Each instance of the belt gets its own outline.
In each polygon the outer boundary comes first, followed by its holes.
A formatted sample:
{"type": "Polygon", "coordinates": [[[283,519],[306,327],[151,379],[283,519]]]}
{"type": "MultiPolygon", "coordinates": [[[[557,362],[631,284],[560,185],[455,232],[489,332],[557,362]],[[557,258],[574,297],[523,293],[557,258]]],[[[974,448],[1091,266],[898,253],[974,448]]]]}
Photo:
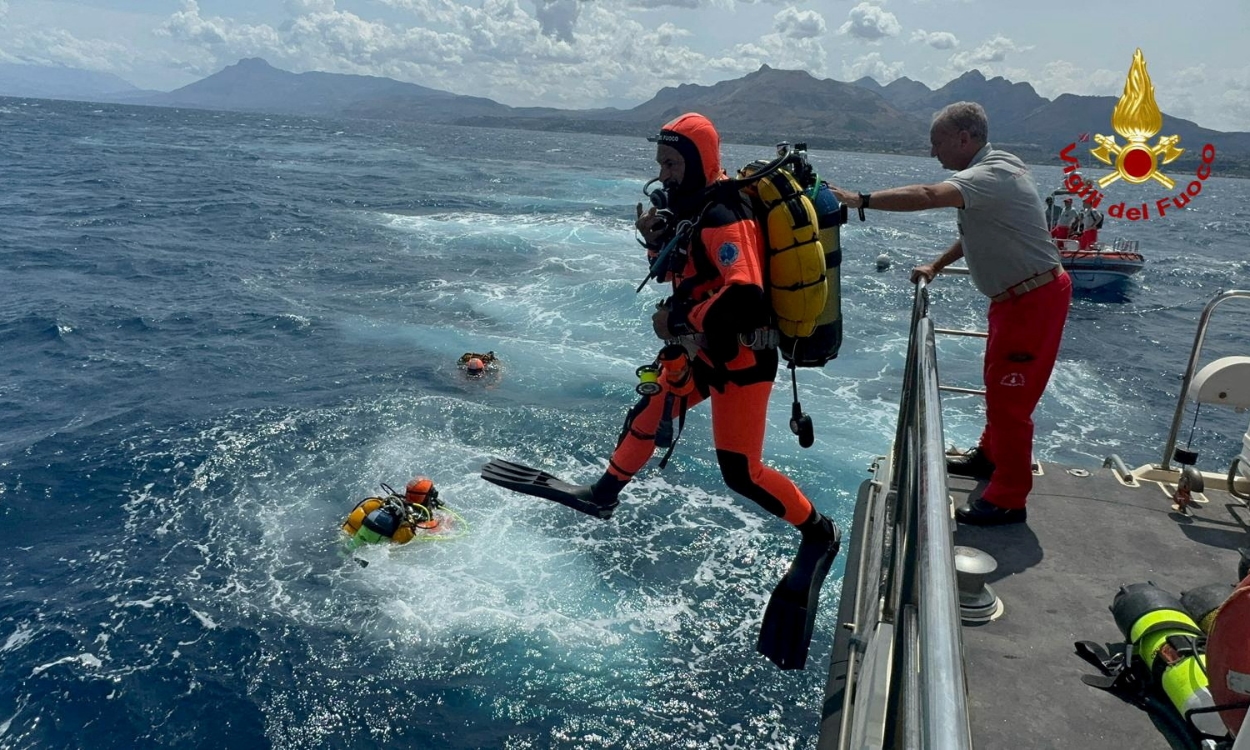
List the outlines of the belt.
{"type": "Polygon", "coordinates": [[[1060,265],[1049,270],[1045,271],[1009,288],[1003,292],[991,297],[991,302],[1001,302],[1016,298],[1045,285],[1064,276],[1065,272],[1060,265]]]}

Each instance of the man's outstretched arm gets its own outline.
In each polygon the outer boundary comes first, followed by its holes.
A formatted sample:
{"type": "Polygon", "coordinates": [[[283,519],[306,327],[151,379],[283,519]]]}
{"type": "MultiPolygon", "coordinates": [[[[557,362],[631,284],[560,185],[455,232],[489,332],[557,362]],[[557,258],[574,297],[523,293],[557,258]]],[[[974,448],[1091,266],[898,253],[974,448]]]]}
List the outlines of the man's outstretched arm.
{"type": "Polygon", "coordinates": [[[950,181],[926,185],[913,185],[889,189],[865,194],[850,191],[837,187],[830,186],[837,198],[851,209],[867,208],[875,210],[902,212],[909,212],[940,208],[964,208],[963,196],[956,186],[950,181]],[[868,204],[864,205],[861,195],[868,198],[868,204]]]}

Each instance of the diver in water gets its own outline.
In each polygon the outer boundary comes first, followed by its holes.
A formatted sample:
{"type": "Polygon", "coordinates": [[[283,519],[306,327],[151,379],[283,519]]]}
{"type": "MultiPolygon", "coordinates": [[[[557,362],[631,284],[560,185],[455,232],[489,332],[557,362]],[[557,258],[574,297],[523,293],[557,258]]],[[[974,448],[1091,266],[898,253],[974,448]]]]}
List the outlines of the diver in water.
{"type": "Polygon", "coordinates": [[[500,486],[554,501],[603,520],[611,517],[619,503],[618,494],[652,456],[657,445],[671,449],[687,409],[710,400],[714,441],[720,470],[728,487],[794,526],[802,534],[798,554],[775,590],[767,608],[756,648],[784,670],[804,668],[823,581],[840,547],[840,530],[833,521],[820,513],[788,477],[762,462],[768,403],[778,368],[778,349],[752,346],[754,332],[770,323],[770,304],[764,289],[761,231],[748,201],[721,168],[718,133],[703,115],[685,114],[666,124],[656,137],[660,187],[648,193],[654,208],[644,214],[639,204],[636,227],[644,238],[654,277],[672,284],[672,295],[658,306],[651,319],[654,332],[665,344],[653,369],[642,373],[641,400],[629,411],[605,473],[592,485],[570,485],[543,471],[496,459],[483,466],[481,477],[500,486]]]}
{"type": "Polygon", "coordinates": [[[439,528],[440,521],[435,512],[443,507],[436,488],[429,478],[419,476],[408,482],[404,494],[400,494],[384,483],[380,486],[387,493],[385,497],[369,497],[358,503],[349,515],[342,528],[349,537],[349,548],[354,548],[362,545],[388,542],[404,544],[412,540],[421,531],[429,531],[439,528]]]}
{"type": "Polygon", "coordinates": [[[466,375],[471,378],[484,378],[488,373],[497,372],[499,365],[498,358],[492,350],[484,354],[469,352],[464,353],[457,362],[458,366],[465,371],[466,375]]]}

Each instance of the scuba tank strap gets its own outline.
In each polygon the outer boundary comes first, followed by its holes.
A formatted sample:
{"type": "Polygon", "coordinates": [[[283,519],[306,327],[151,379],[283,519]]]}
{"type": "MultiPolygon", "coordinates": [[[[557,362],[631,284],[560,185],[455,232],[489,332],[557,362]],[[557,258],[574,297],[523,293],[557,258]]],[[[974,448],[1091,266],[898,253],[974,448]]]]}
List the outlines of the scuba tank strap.
{"type": "Polygon", "coordinates": [[[683,429],[690,394],[695,391],[696,387],[691,359],[688,349],[681,343],[670,343],[660,350],[656,360],[661,364],[661,376],[666,386],[660,419],[656,430],[655,443],[657,447],[666,447],[667,451],[659,464],[660,469],[665,468],[683,429]],[[675,433],[672,425],[675,416],[677,420],[677,428],[675,433]]]}
{"type": "Polygon", "coordinates": [[[1099,670],[1101,675],[1081,675],[1081,681],[1092,687],[1124,695],[1136,695],[1144,692],[1145,685],[1131,668],[1133,645],[1127,642],[1105,645],[1090,641],[1077,641],[1074,645],[1076,654],[1099,670]]]}
{"type": "Polygon", "coordinates": [[[1107,691],[1151,714],[1159,723],[1170,727],[1178,737],[1189,736],[1189,724],[1150,691],[1151,684],[1142,673],[1143,669],[1134,669],[1133,656],[1134,645],[1130,642],[1103,645],[1090,641],[1079,641],[1074,644],[1076,654],[1097,668],[1103,674],[1097,675],[1081,675],[1081,681],[1089,686],[1107,691]]]}
{"type": "MultiPolygon", "coordinates": [[[[1186,632],[1169,634],[1166,638],[1164,644],[1159,650],[1159,657],[1153,660],[1150,671],[1152,679],[1161,684],[1164,673],[1170,668],[1186,658],[1205,655],[1206,641],[1205,635],[1200,632],[1196,634],[1186,628],[1186,632]]],[[[1196,661],[1197,666],[1205,675],[1205,668],[1202,661],[1196,661]]],[[[1178,624],[1172,624],[1166,629],[1173,630],[1184,627],[1178,624]]]]}
{"type": "Polygon", "coordinates": [[[659,464],[661,471],[665,468],[675,449],[677,443],[683,430],[687,410],[688,398],[684,395],[676,398],[670,393],[666,397],[662,422],[668,422],[670,431],[672,418],[671,409],[675,402],[679,409],[677,416],[677,427],[670,440],[666,451],[659,464]]]}
{"type": "MultiPolygon", "coordinates": [[[[1081,680],[1090,686],[1120,694],[1135,696],[1139,705],[1144,705],[1144,697],[1149,684],[1133,668],[1134,651],[1138,642],[1155,633],[1164,630],[1183,630],[1183,633],[1169,636],[1168,643],[1180,657],[1202,652],[1205,648],[1204,634],[1197,629],[1176,621],[1163,621],[1150,626],[1140,633],[1136,642],[1128,641],[1106,646],[1090,641],[1079,641],[1074,644],[1076,654],[1100,670],[1102,676],[1082,675],[1081,680]]],[[[1158,680],[1162,671],[1169,663],[1164,659],[1156,659],[1151,679],[1158,680]]]]}

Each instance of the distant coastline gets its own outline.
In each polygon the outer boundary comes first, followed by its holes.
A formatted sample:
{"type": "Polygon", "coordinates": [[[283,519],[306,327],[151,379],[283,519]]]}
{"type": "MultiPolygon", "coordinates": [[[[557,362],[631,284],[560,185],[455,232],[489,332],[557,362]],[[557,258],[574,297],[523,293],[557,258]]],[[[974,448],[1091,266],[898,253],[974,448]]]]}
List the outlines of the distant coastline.
{"type": "MultiPolygon", "coordinates": [[[[1060,149],[1100,128],[1109,133],[1116,98],[1063,94],[1052,100],[1038,95],[1030,84],[986,77],[972,69],[937,90],[903,77],[884,86],[867,77],[851,83],[816,78],[804,71],[775,69],[766,65],[742,77],[708,86],[689,84],[661,89],[651,99],[630,109],[563,110],[543,107],[512,107],[481,97],[467,96],[382,77],[315,72],[295,73],[275,68],[260,58],[249,58],[172,92],[140,91],[120,79],[44,72],[28,81],[14,80],[22,66],[6,65],[0,72],[0,96],[17,89],[26,98],[42,85],[52,99],[274,114],[456,125],[537,131],[632,135],[647,133],[683,111],[698,111],[715,121],[726,142],[773,146],[778,138],[806,141],[812,149],[869,153],[927,156],[928,121],[933,112],[954,101],[969,100],[981,103],[989,115],[992,141],[1033,165],[1055,165],[1060,149]]],[[[1178,135],[1185,154],[1168,166],[1170,174],[1193,175],[1204,144],[1213,143],[1218,153],[1214,171],[1220,177],[1250,178],[1250,132],[1217,132],[1164,113],[1161,134],[1178,135]]]]}

